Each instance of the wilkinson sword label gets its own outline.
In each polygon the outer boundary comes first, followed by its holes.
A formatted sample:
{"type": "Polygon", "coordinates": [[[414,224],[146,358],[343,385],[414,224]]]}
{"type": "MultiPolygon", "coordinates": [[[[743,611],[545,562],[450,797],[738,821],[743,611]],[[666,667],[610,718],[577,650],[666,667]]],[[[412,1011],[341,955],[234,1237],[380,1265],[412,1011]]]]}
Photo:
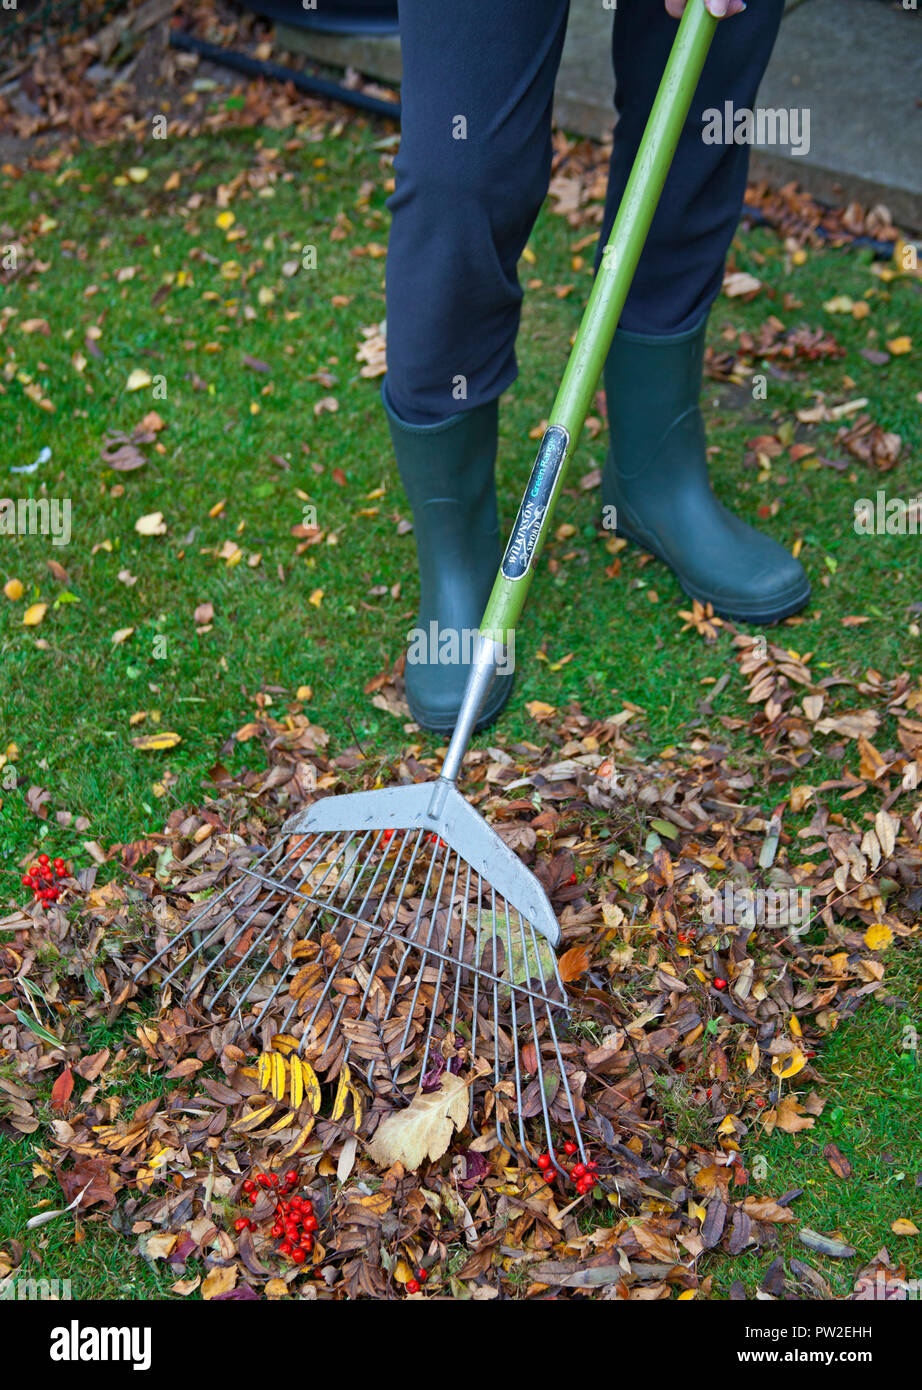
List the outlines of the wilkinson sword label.
{"type": "Polygon", "coordinates": [[[528,571],[533,561],[544,518],[551,500],[565,457],[569,442],[568,432],[560,426],[550,426],[544,434],[523,500],[503,558],[501,573],[505,579],[520,580],[528,571]]]}

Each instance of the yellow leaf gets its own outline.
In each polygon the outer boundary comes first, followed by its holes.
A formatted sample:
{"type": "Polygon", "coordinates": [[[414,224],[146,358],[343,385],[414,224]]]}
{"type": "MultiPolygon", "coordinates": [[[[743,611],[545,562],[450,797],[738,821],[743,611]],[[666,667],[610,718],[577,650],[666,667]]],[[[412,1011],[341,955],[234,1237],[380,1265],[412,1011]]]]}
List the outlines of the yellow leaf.
{"type": "Polygon", "coordinates": [[[345,1113],[347,1101],[351,1090],[351,1075],[348,1065],[344,1064],[339,1075],[337,1090],[334,1100],[331,1118],[334,1122],[342,1119],[345,1113]]]}
{"type": "Polygon", "coordinates": [[[256,1128],[272,1115],[275,1109],[274,1102],[257,1109],[242,1119],[233,1123],[232,1127],[239,1131],[248,1131],[256,1128]]]}
{"type": "Polygon", "coordinates": [[[554,715],[557,712],[555,707],[541,700],[534,700],[526,703],[526,709],[532,718],[539,722],[554,715]]]}
{"type": "Polygon", "coordinates": [[[143,183],[149,177],[149,170],[141,166],[132,166],[127,171],[127,176],[130,181],[137,184],[143,183]]]}
{"type": "Polygon", "coordinates": [[[280,1160],[284,1161],[296,1154],[307,1140],[315,1124],[315,1117],[312,1117],[300,1132],[292,1143],[280,1156],[280,1160]]]}
{"type": "Polygon", "coordinates": [[[291,1060],[290,1071],[290,1103],[293,1110],[297,1112],[302,1102],[304,1093],[303,1074],[299,1063],[299,1059],[295,1057],[291,1060]]]}
{"type": "Polygon", "coordinates": [[[851,313],[854,307],[854,302],[848,295],[838,295],[824,303],[823,307],[826,312],[833,313],[851,313]]]}
{"type": "Polygon", "coordinates": [[[803,1037],[802,1030],[796,1015],[792,1014],[790,1017],[789,1024],[791,1032],[795,1037],[803,1037]]]}
{"type": "Polygon", "coordinates": [[[145,368],[135,368],[130,374],[127,380],[125,389],[130,392],[134,392],[150,385],[152,380],[150,373],[145,368]]]}
{"type": "Polygon", "coordinates": [[[112,644],[117,645],[121,644],[131,636],[135,630],[134,627],[127,627],[116,631],[113,635],[111,639],[112,644]]]}
{"type": "Polygon", "coordinates": [[[297,1039],[291,1035],[279,1033],[273,1036],[271,1040],[272,1048],[285,1056],[296,1050],[299,1044],[297,1039]]]}
{"type": "Polygon", "coordinates": [[[182,737],[174,731],[162,731],[152,734],[142,735],[132,739],[132,746],[139,751],[164,751],[178,745],[182,737]]]}
{"type": "Polygon", "coordinates": [[[867,930],[863,938],[869,950],[877,952],[887,949],[893,941],[893,933],[886,924],[879,922],[871,925],[867,930]]]}
{"type": "Polygon", "coordinates": [[[912,351],[912,341],[910,337],[906,335],[901,335],[888,341],[886,345],[889,351],[894,355],[905,355],[912,351]]]}
{"type": "Polygon", "coordinates": [[[891,1225],[891,1229],[894,1234],[901,1236],[915,1236],[919,1234],[919,1229],[909,1218],[897,1218],[891,1225]]]}
{"type": "Polygon", "coordinates": [[[690,1301],[696,1299],[696,1290],[692,1289],[685,1289],[678,1296],[677,1301],[690,1301]]]}
{"type": "Polygon", "coordinates": [[[435,1161],[445,1153],[451,1141],[454,1130],[463,1128],[467,1123],[469,1099],[468,1084],[452,1073],[445,1072],[439,1090],[428,1093],[418,1092],[408,1108],[389,1115],[377,1129],[368,1150],[373,1161],[386,1168],[399,1161],[406,1169],[416,1170],[426,1158],[435,1161]]]}
{"type": "Polygon", "coordinates": [[[43,603],[37,603],[28,607],[23,616],[23,624],[29,626],[36,626],[41,623],[47,610],[47,604],[43,603]]]}
{"type": "Polygon", "coordinates": [[[141,535],[165,535],[166,529],[162,513],[158,511],[141,517],[135,522],[134,529],[141,535]]]}
{"type": "Polygon", "coordinates": [[[285,1059],[278,1053],[272,1053],[272,1062],[271,1094],[275,1100],[281,1102],[284,1098],[287,1080],[287,1072],[285,1059]]]}
{"type": "Polygon", "coordinates": [[[226,1266],[214,1266],[207,1274],[201,1288],[202,1298],[207,1301],[230,1291],[235,1287],[237,1279],[237,1264],[230,1264],[226,1266]]]}
{"type": "Polygon", "coordinates": [[[297,688],[296,697],[299,701],[310,701],[312,698],[312,687],[308,685],[302,685],[297,688]]]}
{"type": "Polygon", "coordinates": [[[311,1064],[306,1059],[301,1059],[301,1068],[305,1092],[312,1110],[315,1114],[319,1111],[321,1102],[321,1092],[319,1080],[311,1064]]]}
{"type": "Polygon", "coordinates": [[[276,1133],[283,1129],[290,1127],[295,1119],[295,1115],[293,1111],[287,1110],[280,1118],[272,1123],[266,1132],[270,1134],[276,1133]]]}
{"type": "Polygon", "coordinates": [[[260,1091],[267,1092],[271,1084],[272,1074],[272,1057],[271,1053],[265,1052],[259,1055],[257,1063],[257,1078],[260,1091]]]}
{"type": "Polygon", "coordinates": [[[24,588],[20,580],[12,577],[4,586],[3,592],[10,601],[18,601],[24,596],[24,588]]]}
{"type": "Polygon", "coordinates": [[[236,220],[235,215],[231,210],[224,210],[218,214],[215,220],[216,226],[222,230],[229,230],[234,224],[236,220]]]}
{"type": "Polygon", "coordinates": [[[807,1065],[807,1059],[798,1047],[789,1056],[773,1058],[771,1071],[781,1079],[786,1079],[799,1073],[807,1065]]]}
{"type": "Polygon", "coordinates": [[[321,606],[324,594],[324,590],[321,588],[317,588],[309,595],[309,603],[317,608],[321,606]]]}

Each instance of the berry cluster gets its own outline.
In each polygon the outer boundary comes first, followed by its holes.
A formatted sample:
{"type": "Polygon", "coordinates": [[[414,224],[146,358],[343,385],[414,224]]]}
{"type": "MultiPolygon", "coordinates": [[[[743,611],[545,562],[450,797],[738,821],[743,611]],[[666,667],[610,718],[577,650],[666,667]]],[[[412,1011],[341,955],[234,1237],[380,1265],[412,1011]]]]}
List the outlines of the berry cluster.
{"type": "Polygon", "coordinates": [[[429,1276],[429,1271],[423,1267],[419,1267],[416,1273],[416,1277],[411,1279],[406,1282],[405,1287],[408,1294],[415,1294],[419,1292],[422,1284],[425,1283],[429,1276]]]}
{"type": "Polygon", "coordinates": [[[42,853],[21,879],[23,886],[30,888],[36,901],[48,902],[57,901],[61,891],[54,880],[64,878],[68,872],[64,859],[56,858],[52,861],[47,853],[42,853]]]}
{"type": "MultiPolygon", "coordinates": [[[[299,1181],[297,1170],[287,1171],[281,1183],[277,1174],[256,1173],[255,1178],[245,1178],[242,1192],[251,1205],[255,1205],[259,1197],[259,1189],[275,1190],[276,1202],[275,1220],[271,1230],[272,1237],[280,1241],[277,1252],[297,1265],[305,1264],[313,1246],[319,1223],[313,1212],[313,1202],[297,1194],[288,1197],[299,1181]]],[[[237,1232],[253,1227],[249,1217],[240,1217],[233,1224],[237,1232]]]]}
{"type": "MultiPolygon", "coordinates": [[[[584,1195],[596,1187],[598,1163],[587,1161],[586,1163],[578,1162],[567,1170],[579,1195],[584,1195]]],[[[552,1184],[557,1176],[550,1153],[546,1152],[539,1155],[536,1161],[546,1183],[552,1184]]],[[[578,1150],[577,1143],[568,1139],[563,1145],[564,1154],[568,1157],[574,1156],[578,1150]]]]}

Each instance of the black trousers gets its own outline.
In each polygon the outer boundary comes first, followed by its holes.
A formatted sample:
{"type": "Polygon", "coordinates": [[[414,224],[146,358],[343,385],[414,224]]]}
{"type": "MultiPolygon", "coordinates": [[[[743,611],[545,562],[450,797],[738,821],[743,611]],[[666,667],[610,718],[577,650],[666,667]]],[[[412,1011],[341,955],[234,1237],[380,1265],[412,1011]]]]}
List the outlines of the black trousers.
{"type": "MultiPolygon", "coordinates": [[[[403,64],[401,144],[395,162],[395,190],[388,203],[393,217],[387,256],[388,397],[400,416],[412,423],[433,423],[496,398],[516,377],[515,345],[522,295],[516,268],[547,190],[550,169],[552,96],[567,24],[568,0],[399,0],[403,64]]],[[[748,11],[720,22],[620,324],[627,329],[656,336],[679,332],[699,324],[721,286],[723,263],[740,214],[748,167],[748,145],[704,143],[701,112],[727,103],[751,109],[780,24],[784,0],[749,0],[748,11]]],[[[616,125],[602,237],[610,230],[677,27],[660,0],[617,0],[612,35],[616,125]]],[[[599,4],[600,42],[605,34],[606,10],[599,4]]]]}

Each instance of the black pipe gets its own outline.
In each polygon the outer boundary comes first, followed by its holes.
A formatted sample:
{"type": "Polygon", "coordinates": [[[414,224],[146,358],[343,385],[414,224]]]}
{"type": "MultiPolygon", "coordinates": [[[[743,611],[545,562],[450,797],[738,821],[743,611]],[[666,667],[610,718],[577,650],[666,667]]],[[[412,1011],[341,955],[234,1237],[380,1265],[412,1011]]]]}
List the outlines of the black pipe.
{"type": "MultiPolygon", "coordinates": [[[[865,234],[854,235],[847,232],[831,231],[821,225],[811,228],[824,242],[841,238],[842,247],[853,247],[859,249],[871,249],[876,260],[891,260],[895,249],[895,242],[878,239],[865,234]]],[[[758,226],[767,227],[779,234],[783,234],[783,228],[777,225],[758,208],[744,204],[740,220],[758,226]]],[[[829,208],[828,204],[821,203],[817,200],[819,206],[829,208]]]]}
{"type": "Polygon", "coordinates": [[[349,89],[335,83],[311,76],[281,65],[256,59],[246,54],[211,44],[179,31],[171,31],[168,45],[179,50],[195,53],[207,60],[253,77],[263,77],[285,83],[290,82],[299,90],[309,94],[324,97],[399,121],[401,112],[400,104],[370,96],[361,91],[349,89]]]}

